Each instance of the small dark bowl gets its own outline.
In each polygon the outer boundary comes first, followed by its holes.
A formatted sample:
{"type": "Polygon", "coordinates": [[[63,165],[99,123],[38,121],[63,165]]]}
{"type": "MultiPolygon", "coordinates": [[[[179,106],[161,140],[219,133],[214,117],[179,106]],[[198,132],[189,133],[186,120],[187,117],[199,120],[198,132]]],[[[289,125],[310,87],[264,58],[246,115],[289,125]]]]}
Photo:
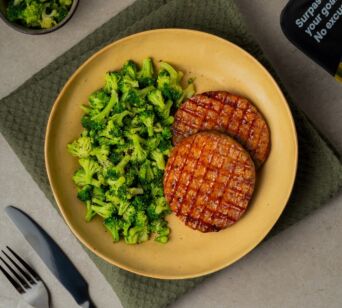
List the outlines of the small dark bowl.
{"type": "Polygon", "coordinates": [[[76,10],[77,7],[79,2],[78,0],[73,0],[73,2],[67,15],[62,21],[55,26],[51,28],[47,29],[37,29],[29,28],[17,23],[9,21],[6,16],[6,10],[8,2],[8,0],[0,0],[0,18],[9,26],[17,31],[27,34],[33,35],[37,35],[49,33],[54,31],[60,28],[67,23],[73,15],[76,10]]]}

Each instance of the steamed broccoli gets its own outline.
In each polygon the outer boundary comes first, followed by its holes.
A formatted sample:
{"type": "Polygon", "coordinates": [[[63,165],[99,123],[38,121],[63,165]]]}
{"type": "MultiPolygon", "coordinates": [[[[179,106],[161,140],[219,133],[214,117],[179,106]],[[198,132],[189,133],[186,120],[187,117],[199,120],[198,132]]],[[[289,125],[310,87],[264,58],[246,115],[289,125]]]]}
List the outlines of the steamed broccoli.
{"type": "Polygon", "coordinates": [[[119,82],[121,79],[121,74],[117,72],[107,72],[105,75],[105,85],[103,89],[103,90],[109,94],[113,92],[111,91],[118,91],[118,87],[119,82]]]}
{"type": "Polygon", "coordinates": [[[102,111],[93,117],[92,116],[92,120],[96,122],[100,122],[104,120],[107,117],[114,107],[118,102],[119,101],[117,92],[114,89],[111,93],[111,97],[109,101],[102,111]]]}
{"type": "Polygon", "coordinates": [[[132,133],[128,133],[127,135],[128,139],[132,141],[133,145],[133,151],[131,155],[131,159],[133,163],[139,163],[143,162],[146,158],[147,157],[147,153],[144,149],[142,145],[143,139],[137,134],[132,133]]]}
{"type": "Polygon", "coordinates": [[[109,97],[103,90],[98,90],[91,94],[88,99],[89,105],[90,107],[94,109],[101,110],[106,106],[110,99],[110,95],[109,97]]]}
{"type": "Polygon", "coordinates": [[[156,105],[157,110],[161,111],[162,112],[165,108],[165,104],[164,99],[160,90],[152,90],[148,95],[148,99],[155,107],[156,105]]]}
{"type": "Polygon", "coordinates": [[[112,121],[120,127],[124,126],[123,121],[126,116],[130,116],[131,114],[132,113],[126,110],[120,113],[114,114],[111,118],[112,121]]]}
{"type": "Polygon", "coordinates": [[[104,218],[108,218],[112,216],[115,212],[115,208],[112,203],[108,203],[95,199],[93,199],[93,204],[91,207],[91,208],[95,213],[104,218]]]}
{"type": "Polygon", "coordinates": [[[164,62],[160,63],[160,70],[155,74],[152,60],[148,58],[144,60],[140,68],[132,61],[127,61],[121,70],[106,73],[104,87],[93,92],[88,98],[88,104],[81,107],[84,112],[81,122],[84,129],[80,137],[68,145],[67,149],[71,154],[79,159],[80,169],[74,174],[73,179],[77,187],[77,196],[86,206],[86,221],[90,221],[96,214],[104,218],[104,227],[111,233],[114,243],[122,239],[128,244],[139,244],[153,237],[156,242],[164,243],[168,241],[170,230],[167,225],[165,218],[171,211],[165,199],[163,189],[163,179],[166,161],[172,147],[171,141],[172,137],[171,128],[174,119],[173,114],[178,105],[186,98],[193,94],[193,83],[183,90],[180,84],[183,74],[164,62]]]}
{"type": "Polygon", "coordinates": [[[139,173],[138,173],[140,181],[144,184],[149,183],[154,179],[154,175],[151,162],[148,160],[147,160],[140,166],[139,173]]]}
{"type": "Polygon", "coordinates": [[[77,139],[70,144],[67,145],[67,150],[68,148],[69,153],[76,157],[81,158],[85,158],[89,156],[92,150],[92,143],[91,138],[85,136],[81,136],[81,137],[77,139]]]}
{"type": "Polygon", "coordinates": [[[128,92],[132,89],[134,88],[138,88],[139,86],[139,85],[138,81],[133,79],[128,75],[125,75],[119,80],[118,89],[124,94],[128,92]]]}
{"type": "Polygon", "coordinates": [[[106,219],[105,218],[104,223],[105,227],[109,230],[113,238],[114,242],[118,242],[120,239],[120,234],[121,226],[120,221],[118,218],[114,217],[110,217],[106,219]]]}
{"type": "Polygon", "coordinates": [[[151,58],[147,58],[143,60],[143,61],[141,70],[139,71],[137,75],[140,87],[141,86],[145,86],[145,87],[153,85],[155,81],[153,63],[151,58]]]}
{"type": "Polygon", "coordinates": [[[90,155],[95,156],[97,159],[99,163],[103,165],[108,159],[109,153],[110,153],[110,149],[108,145],[104,145],[104,144],[94,148],[90,151],[90,155]]]}
{"type": "Polygon", "coordinates": [[[161,62],[160,65],[161,70],[158,75],[157,83],[158,85],[158,89],[160,89],[165,97],[174,101],[178,101],[182,96],[183,92],[183,90],[180,84],[180,82],[183,76],[183,72],[178,72],[169,64],[165,62],[161,62]]]}
{"type": "Polygon", "coordinates": [[[90,222],[92,219],[96,214],[96,212],[94,212],[92,208],[91,202],[92,201],[89,200],[85,201],[86,209],[86,213],[85,218],[86,222],[90,222]]]}
{"type": "Polygon", "coordinates": [[[81,186],[78,190],[78,194],[77,195],[78,199],[79,199],[84,202],[90,200],[91,200],[92,194],[92,189],[91,185],[87,185],[82,187],[81,186]]]}
{"type": "Polygon", "coordinates": [[[12,22],[16,22],[30,28],[38,28],[47,29],[55,26],[66,17],[71,6],[73,1],[71,0],[52,0],[48,1],[38,0],[9,0],[6,11],[8,20],[12,22]]]}
{"type": "Polygon", "coordinates": [[[152,137],[154,133],[153,128],[154,120],[155,116],[153,112],[151,111],[145,111],[141,113],[140,112],[139,117],[141,122],[146,126],[149,138],[150,137],[152,137]]]}
{"type": "Polygon", "coordinates": [[[129,60],[123,65],[122,70],[123,75],[124,75],[128,76],[134,80],[138,79],[137,78],[137,65],[131,60],[129,60]]]}
{"type": "Polygon", "coordinates": [[[154,150],[151,154],[151,158],[155,161],[156,165],[160,170],[164,170],[165,168],[165,162],[163,153],[162,153],[158,150],[154,150]]]}
{"type": "Polygon", "coordinates": [[[76,185],[81,186],[89,185],[98,186],[97,181],[93,178],[94,174],[100,170],[100,167],[98,163],[93,160],[85,158],[78,159],[81,166],[82,167],[78,170],[77,170],[73,177],[73,179],[76,185]]]}

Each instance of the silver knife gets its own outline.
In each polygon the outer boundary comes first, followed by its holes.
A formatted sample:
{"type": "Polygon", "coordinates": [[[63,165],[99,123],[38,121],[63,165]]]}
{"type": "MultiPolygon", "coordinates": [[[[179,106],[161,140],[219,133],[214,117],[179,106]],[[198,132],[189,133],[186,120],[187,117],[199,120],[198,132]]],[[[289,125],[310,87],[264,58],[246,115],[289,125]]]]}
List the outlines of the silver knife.
{"type": "Polygon", "coordinates": [[[85,308],[94,308],[95,306],[92,302],[89,295],[87,283],[70,260],[56,243],[36,222],[20,209],[9,205],[5,210],[6,213],[21,232],[29,243],[49,269],[60,282],[69,292],[73,297],[79,306],[85,308]]]}

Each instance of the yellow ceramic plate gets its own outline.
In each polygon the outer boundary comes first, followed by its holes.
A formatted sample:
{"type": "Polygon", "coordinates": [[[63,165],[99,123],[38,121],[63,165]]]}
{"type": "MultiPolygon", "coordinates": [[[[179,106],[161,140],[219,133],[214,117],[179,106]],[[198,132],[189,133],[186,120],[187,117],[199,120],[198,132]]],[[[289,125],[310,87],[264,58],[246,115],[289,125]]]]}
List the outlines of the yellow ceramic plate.
{"type": "Polygon", "coordinates": [[[57,99],[51,113],[47,129],[45,148],[46,165],[53,193],[65,220],[78,239],[97,255],[110,263],[132,272],[151,277],[166,279],[177,279],[201,276],[221,269],[231,264],[249,252],[265,237],[277,220],[285,207],[294,183],[297,163],[297,143],[295,127],[288,105],[281,91],[271,76],[260,63],[243,50],[228,41],[212,35],[196,31],[176,29],[165,29],[144,32],[127,37],[111,44],[95,54],[78,69],[66,84],[57,99]],[[248,210],[241,220],[233,226],[217,233],[202,234],[185,226],[172,213],[168,218],[172,233],[169,243],[164,245],[151,241],[138,245],[129,246],[122,242],[113,244],[110,233],[106,232],[101,220],[97,218],[90,223],[86,223],[84,205],[76,198],[76,189],[72,182],[72,176],[77,167],[77,160],[67,153],[66,145],[81,134],[80,120],[82,115],[80,105],[87,102],[87,97],[95,90],[103,86],[105,71],[119,69],[126,59],[132,59],[140,63],[146,57],[152,57],[155,62],[165,60],[186,73],[185,78],[196,77],[197,92],[212,90],[227,90],[248,97],[261,111],[267,120],[271,131],[272,145],[269,158],[257,175],[256,191],[248,210]]]}

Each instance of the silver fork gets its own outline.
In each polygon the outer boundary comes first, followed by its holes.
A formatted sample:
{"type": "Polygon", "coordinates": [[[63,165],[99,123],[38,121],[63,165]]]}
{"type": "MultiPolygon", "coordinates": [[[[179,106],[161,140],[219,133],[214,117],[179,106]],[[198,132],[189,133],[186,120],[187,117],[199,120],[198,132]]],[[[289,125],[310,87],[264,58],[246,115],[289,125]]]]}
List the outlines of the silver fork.
{"type": "Polygon", "coordinates": [[[18,265],[18,262],[15,262],[11,256],[3,250],[1,250],[4,255],[8,259],[7,261],[0,255],[0,260],[4,263],[10,272],[6,271],[4,267],[0,265],[0,269],[1,271],[9,281],[22,296],[25,302],[37,308],[49,308],[49,294],[47,289],[44,283],[38,274],[19,256],[13,251],[10,247],[6,246],[11,253],[22,266],[22,267],[18,265]],[[12,264],[11,266],[8,261],[12,264]]]}

